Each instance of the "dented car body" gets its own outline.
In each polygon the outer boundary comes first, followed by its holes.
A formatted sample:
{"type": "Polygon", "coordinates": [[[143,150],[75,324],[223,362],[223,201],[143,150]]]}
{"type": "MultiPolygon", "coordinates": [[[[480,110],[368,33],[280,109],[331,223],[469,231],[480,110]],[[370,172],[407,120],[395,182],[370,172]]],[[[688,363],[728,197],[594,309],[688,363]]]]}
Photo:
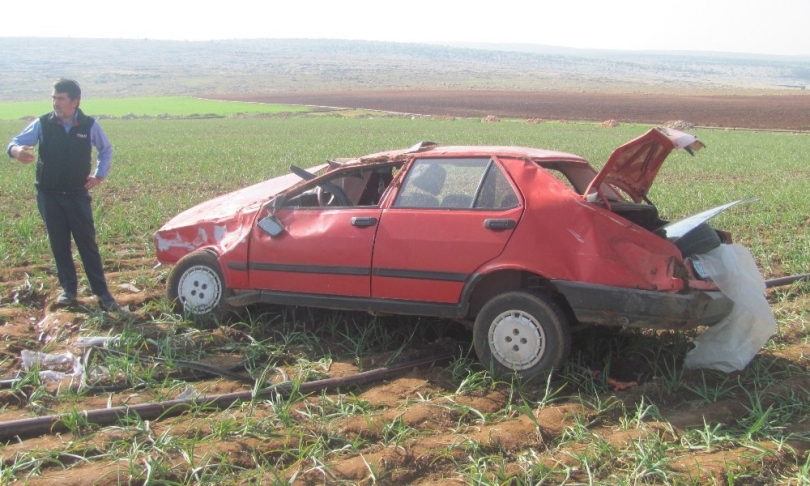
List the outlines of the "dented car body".
{"type": "Polygon", "coordinates": [[[581,324],[679,329],[715,324],[729,313],[733,305],[688,257],[730,242],[729,234],[711,229],[705,221],[725,207],[674,224],[662,219],[646,196],[664,160],[674,149],[697,150],[703,146],[693,135],[657,127],[616,149],[599,173],[582,156],[535,148],[483,146],[443,147],[427,141],[410,148],[331,162],[305,170],[293,166],[291,173],[205,202],[174,217],[154,235],[159,262],[175,265],[169,277],[168,293],[180,310],[192,315],[217,314],[236,307],[266,303],[445,317],[467,322],[473,327],[475,346],[480,359],[500,372],[516,371],[527,377],[559,366],[568,354],[571,329],[581,324]]]}

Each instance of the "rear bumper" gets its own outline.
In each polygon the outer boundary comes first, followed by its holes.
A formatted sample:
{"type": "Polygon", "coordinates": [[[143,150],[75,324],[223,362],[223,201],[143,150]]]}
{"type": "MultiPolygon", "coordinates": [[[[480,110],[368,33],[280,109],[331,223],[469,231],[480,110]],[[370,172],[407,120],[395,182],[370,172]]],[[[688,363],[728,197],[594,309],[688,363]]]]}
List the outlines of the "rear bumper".
{"type": "Polygon", "coordinates": [[[580,322],[613,326],[622,326],[663,329],[687,329],[699,326],[710,326],[716,324],[730,313],[734,303],[720,291],[692,291],[686,294],[679,294],[613,287],[564,281],[554,280],[550,282],[563,294],[580,322]]]}

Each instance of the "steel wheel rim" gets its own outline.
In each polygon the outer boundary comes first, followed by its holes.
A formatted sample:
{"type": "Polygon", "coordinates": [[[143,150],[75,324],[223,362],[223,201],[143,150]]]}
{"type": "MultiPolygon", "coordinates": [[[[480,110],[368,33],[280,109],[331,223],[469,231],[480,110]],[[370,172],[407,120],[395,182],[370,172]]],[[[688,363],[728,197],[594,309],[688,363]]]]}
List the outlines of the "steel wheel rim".
{"type": "Polygon", "coordinates": [[[539,363],[544,354],[546,341],[545,334],[541,325],[531,314],[517,310],[512,310],[501,313],[494,319],[489,332],[489,345],[495,359],[502,364],[513,370],[524,370],[532,367],[539,363]]]}
{"type": "Polygon", "coordinates": [[[178,297],[185,311],[197,314],[203,314],[211,312],[218,306],[222,296],[222,284],[218,274],[208,266],[198,265],[189,268],[181,277],[178,286],[178,297]]]}

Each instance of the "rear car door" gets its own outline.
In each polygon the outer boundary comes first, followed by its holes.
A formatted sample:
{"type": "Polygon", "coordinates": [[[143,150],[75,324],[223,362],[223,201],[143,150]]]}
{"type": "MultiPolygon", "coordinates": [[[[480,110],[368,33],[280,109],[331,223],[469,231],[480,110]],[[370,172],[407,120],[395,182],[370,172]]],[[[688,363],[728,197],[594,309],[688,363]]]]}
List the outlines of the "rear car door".
{"type": "Polygon", "coordinates": [[[503,250],[522,214],[522,202],[517,192],[499,164],[493,159],[486,157],[470,158],[416,158],[410,168],[392,205],[382,213],[374,247],[372,266],[372,297],[376,299],[397,299],[435,303],[455,303],[459,301],[464,285],[481,265],[498,256],[503,250]]]}

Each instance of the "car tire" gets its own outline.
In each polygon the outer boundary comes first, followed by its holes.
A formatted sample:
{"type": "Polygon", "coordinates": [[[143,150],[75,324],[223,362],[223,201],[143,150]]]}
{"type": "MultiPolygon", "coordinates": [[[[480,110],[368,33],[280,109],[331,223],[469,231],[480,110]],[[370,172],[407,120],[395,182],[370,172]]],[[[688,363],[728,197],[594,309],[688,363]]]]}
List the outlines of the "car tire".
{"type": "Polygon", "coordinates": [[[169,301],[173,303],[176,312],[191,318],[222,317],[230,308],[225,300],[227,289],[218,261],[217,255],[211,251],[201,250],[187,255],[179,260],[170,273],[167,286],[167,294],[169,301]]]}
{"type": "Polygon", "coordinates": [[[476,317],[473,333],[474,346],[479,360],[498,377],[504,377],[515,372],[525,379],[541,374],[548,373],[562,366],[567,358],[570,350],[570,330],[565,314],[558,304],[547,295],[525,291],[511,291],[496,296],[486,303],[476,317]]]}
{"type": "Polygon", "coordinates": [[[721,243],[720,238],[715,230],[711,226],[703,222],[674,242],[675,246],[681,251],[681,253],[684,258],[692,255],[705,253],[718,247],[721,243]]]}

